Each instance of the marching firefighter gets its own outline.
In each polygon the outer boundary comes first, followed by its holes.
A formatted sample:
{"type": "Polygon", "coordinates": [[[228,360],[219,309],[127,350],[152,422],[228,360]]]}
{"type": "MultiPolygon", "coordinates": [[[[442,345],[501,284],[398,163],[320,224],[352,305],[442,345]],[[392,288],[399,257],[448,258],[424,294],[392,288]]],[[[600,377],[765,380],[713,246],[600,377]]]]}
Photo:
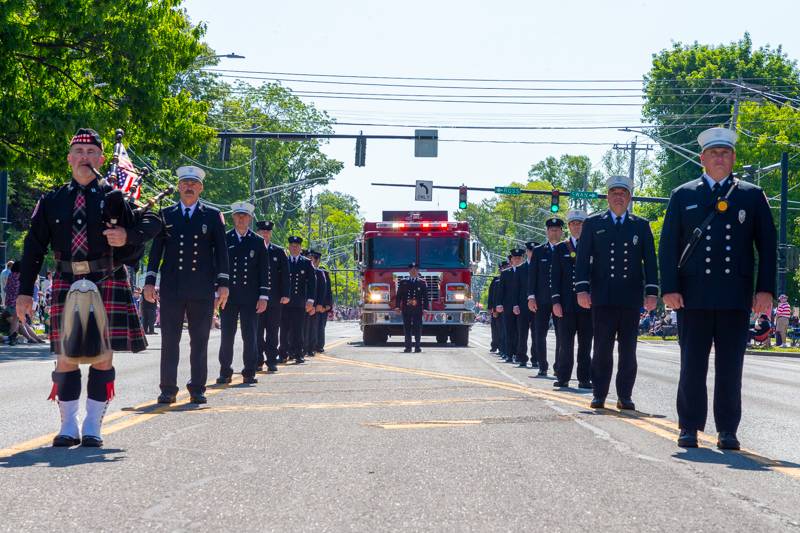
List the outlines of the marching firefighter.
{"type": "Polygon", "coordinates": [[[284,353],[283,357],[287,360],[292,357],[297,364],[305,363],[303,335],[305,323],[314,310],[316,290],[316,276],[311,262],[301,255],[302,238],[298,236],[290,236],[288,240],[289,244],[289,300],[282,312],[280,335],[280,346],[284,353]]]}
{"type": "Polygon", "coordinates": [[[58,401],[62,426],[53,441],[53,446],[65,447],[81,444],[88,447],[101,447],[103,443],[101,431],[103,417],[114,394],[115,372],[113,364],[113,351],[141,352],[147,345],[142,327],[134,305],[124,263],[133,264],[141,258],[144,243],[158,233],[160,226],[158,217],[150,214],[138,215],[119,190],[114,191],[104,180],[98,180],[96,169],[104,163],[102,140],[95,130],[81,127],[72,138],[67,158],[72,174],[70,182],[42,196],[34,209],[30,230],[25,238],[20,279],[20,293],[16,302],[17,317],[22,321],[31,315],[33,287],[49,247],[53,250],[57,270],[52,283],[51,326],[51,350],[57,354],[56,368],[52,375],[53,386],[50,399],[58,401]],[[78,418],[81,377],[80,363],[90,364],[83,424],[79,429],[78,418]]]}
{"type": "MultiPolygon", "coordinates": [[[[516,248],[511,250],[510,261],[510,267],[501,274],[496,297],[496,311],[502,315],[505,333],[506,354],[504,360],[508,363],[513,363],[520,352],[518,344],[519,337],[518,330],[521,312],[520,305],[520,295],[524,286],[519,267],[523,263],[524,250],[516,248]]],[[[527,353],[523,354],[527,360],[527,353]]],[[[525,352],[526,346],[521,350],[525,352]]]]}
{"type": "Polygon", "coordinates": [[[256,226],[256,231],[263,239],[266,251],[266,282],[271,300],[265,312],[260,314],[257,335],[259,346],[259,358],[257,369],[261,370],[266,359],[267,371],[271,373],[277,372],[279,331],[283,309],[289,302],[289,267],[286,253],[283,248],[271,242],[274,223],[270,221],[257,221],[256,226]]]}
{"type": "Polygon", "coordinates": [[[317,328],[315,338],[314,352],[323,353],[325,342],[325,329],[327,324],[328,314],[332,308],[333,304],[332,287],[330,276],[328,272],[324,267],[320,266],[321,255],[318,251],[311,258],[316,269],[318,289],[318,299],[316,302],[316,324],[317,328]]]}
{"type": "Polygon", "coordinates": [[[538,376],[546,376],[548,369],[546,339],[551,317],[556,331],[556,355],[559,349],[558,323],[559,319],[552,315],[551,286],[551,269],[555,246],[561,241],[563,234],[563,220],[555,217],[546,220],[547,242],[535,248],[531,257],[528,281],[528,307],[530,312],[535,313],[535,347],[534,352],[538,359],[538,376]]]}
{"type": "Polygon", "coordinates": [[[508,265],[508,261],[503,261],[499,264],[498,271],[498,275],[494,276],[491,281],[489,286],[487,300],[487,305],[490,315],[491,338],[490,353],[498,352],[503,356],[504,350],[503,346],[504,330],[502,320],[502,315],[496,311],[497,299],[497,291],[501,273],[508,265]]]}
{"type": "Polygon", "coordinates": [[[268,308],[269,293],[267,282],[266,250],[263,239],[249,229],[255,207],[247,202],[238,202],[231,205],[234,228],[226,234],[227,250],[231,276],[227,303],[220,313],[221,327],[221,340],[219,352],[220,372],[216,384],[226,384],[231,383],[234,340],[238,321],[240,323],[243,346],[243,383],[248,384],[258,383],[255,376],[258,359],[258,342],[256,336],[258,316],[268,308]]]}
{"type": "Polygon", "coordinates": [[[205,393],[208,369],[207,350],[213,314],[217,307],[224,309],[228,296],[228,257],[223,216],[219,210],[200,201],[205,172],[196,166],[185,166],[177,169],[179,201],[161,211],[165,225],[164,231],[154,239],[151,249],[143,293],[145,298],[151,301],[155,301],[155,283],[157,275],[161,273],[160,291],[161,363],[159,404],[175,403],[178,390],[177,379],[180,345],[184,319],[189,323],[191,377],[187,385],[191,403],[207,404],[205,393]]]}
{"type": "Polygon", "coordinates": [[[422,350],[420,346],[423,315],[429,304],[428,289],[424,280],[419,277],[419,266],[412,262],[409,266],[409,277],[399,281],[395,302],[395,309],[401,311],[403,319],[404,339],[404,353],[411,353],[412,337],[414,337],[414,351],[419,354],[422,350]]]}

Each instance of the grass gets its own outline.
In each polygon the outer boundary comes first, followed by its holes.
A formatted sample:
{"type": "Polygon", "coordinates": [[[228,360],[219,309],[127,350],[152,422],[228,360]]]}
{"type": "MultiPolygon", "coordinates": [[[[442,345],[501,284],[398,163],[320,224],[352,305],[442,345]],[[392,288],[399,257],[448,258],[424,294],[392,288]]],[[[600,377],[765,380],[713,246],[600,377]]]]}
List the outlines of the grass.
{"type": "Polygon", "coordinates": [[[651,340],[660,341],[664,340],[667,341],[677,341],[677,336],[667,336],[665,337],[657,336],[641,335],[637,337],[639,338],[637,339],[642,340],[653,341],[651,340]]]}

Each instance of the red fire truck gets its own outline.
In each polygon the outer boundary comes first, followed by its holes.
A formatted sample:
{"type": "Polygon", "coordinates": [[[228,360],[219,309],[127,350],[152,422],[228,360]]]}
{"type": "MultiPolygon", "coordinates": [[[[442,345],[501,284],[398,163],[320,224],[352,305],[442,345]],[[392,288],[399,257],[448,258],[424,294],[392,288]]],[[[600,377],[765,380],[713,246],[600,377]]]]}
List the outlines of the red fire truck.
{"type": "Polygon", "coordinates": [[[435,336],[438,343],[445,343],[450,339],[455,345],[464,346],[468,344],[470,327],[475,321],[475,303],[472,298],[471,285],[472,272],[480,259],[480,249],[477,243],[470,240],[469,223],[448,221],[448,211],[422,211],[418,212],[384,211],[382,222],[365,222],[361,237],[355,243],[354,253],[361,275],[361,327],[365,345],[384,344],[391,335],[403,336],[403,326],[401,313],[393,309],[399,280],[408,276],[408,266],[412,261],[420,265],[420,275],[427,284],[431,309],[424,311],[422,335],[435,336]]]}

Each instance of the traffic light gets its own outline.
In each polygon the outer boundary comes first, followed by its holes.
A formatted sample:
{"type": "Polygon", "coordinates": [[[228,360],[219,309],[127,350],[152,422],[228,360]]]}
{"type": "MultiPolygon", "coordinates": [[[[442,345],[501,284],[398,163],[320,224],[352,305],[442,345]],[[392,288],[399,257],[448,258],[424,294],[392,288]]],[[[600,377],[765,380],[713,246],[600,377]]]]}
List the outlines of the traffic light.
{"type": "Polygon", "coordinates": [[[468,188],[463,185],[459,187],[459,209],[466,209],[468,204],[467,199],[467,194],[468,188]]]}
{"type": "Polygon", "coordinates": [[[559,203],[559,197],[560,193],[558,189],[554,189],[551,193],[551,202],[550,211],[553,213],[558,213],[560,208],[559,203]]]}
{"type": "Polygon", "coordinates": [[[355,166],[361,167],[365,166],[366,142],[366,136],[361,135],[356,138],[355,161],[355,166]]]}

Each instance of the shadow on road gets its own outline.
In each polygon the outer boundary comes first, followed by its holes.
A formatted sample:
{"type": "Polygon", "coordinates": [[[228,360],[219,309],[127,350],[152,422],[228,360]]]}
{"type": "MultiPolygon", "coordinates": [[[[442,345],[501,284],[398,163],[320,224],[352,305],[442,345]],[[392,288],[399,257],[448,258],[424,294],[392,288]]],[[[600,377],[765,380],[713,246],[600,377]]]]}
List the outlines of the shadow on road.
{"type": "Polygon", "coordinates": [[[15,468],[37,466],[43,466],[55,468],[61,468],[93,463],[109,463],[121,461],[126,457],[121,455],[126,450],[115,448],[90,448],[77,446],[72,448],[61,448],[47,447],[21,452],[10,456],[0,458],[0,468],[15,468]]]}
{"type": "Polygon", "coordinates": [[[26,344],[11,346],[0,344],[0,363],[11,361],[39,361],[51,359],[54,360],[54,356],[50,351],[50,342],[42,344],[26,344]]]}
{"type": "Polygon", "coordinates": [[[697,448],[684,450],[674,453],[672,457],[689,462],[713,464],[726,465],[731,469],[753,471],[773,471],[775,467],[790,468],[800,468],[800,464],[790,462],[773,460],[768,459],[742,451],[721,451],[708,448],[697,448]]]}

